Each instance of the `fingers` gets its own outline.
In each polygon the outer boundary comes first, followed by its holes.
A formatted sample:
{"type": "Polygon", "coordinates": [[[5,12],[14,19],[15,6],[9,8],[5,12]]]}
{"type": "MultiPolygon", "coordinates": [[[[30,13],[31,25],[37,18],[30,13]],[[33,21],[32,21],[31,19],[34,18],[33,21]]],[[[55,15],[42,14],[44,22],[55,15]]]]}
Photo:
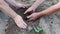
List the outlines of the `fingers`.
{"type": "Polygon", "coordinates": [[[28,13],[28,10],[24,12],[24,14],[28,13]]]}
{"type": "Polygon", "coordinates": [[[33,16],[31,15],[29,16],[27,16],[27,18],[31,18],[33,16]]]}
{"type": "Polygon", "coordinates": [[[30,19],[27,21],[32,21],[33,17],[32,19],[32,15],[26,17],[30,19]]]}
{"type": "Polygon", "coordinates": [[[33,21],[33,18],[31,18],[27,21],[33,21]]]}
{"type": "Polygon", "coordinates": [[[28,25],[24,24],[23,23],[22,28],[26,29],[24,28],[27,28],[27,26],[28,25]]]}
{"type": "Polygon", "coordinates": [[[23,21],[22,22],[22,26],[21,24],[22,28],[26,29],[24,28],[27,28],[27,24],[23,21]]]}
{"type": "Polygon", "coordinates": [[[33,12],[33,10],[28,9],[23,13],[25,14],[29,14],[30,16],[33,12]]]}
{"type": "Polygon", "coordinates": [[[22,8],[29,8],[27,7],[29,6],[26,5],[22,6],[22,8]]]}
{"type": "Polygon", "coordinates": [[[20,28],[26,29],[24,28],[28,27],[23,24],[18,25],[19,27],[20,28]]]}
{"type": "Polygon", "coordinates": [[[27,28],[27,24],[26,23],[22,23],[20,27],[21,28],[25,28],[23,29],[27,28]]]}
{"type": "Polygon", "coordinates": [[[20,16],[18,16],[14,19],[15,21],[15,22],[19,28],[21,28],[25,29],[27,26],[27,25],[20,16]]]}
{"type": "Polygon", "coordinates": [[[22,25],[22,28],[27,28],[27,24],[22,20],[21,25],[22,23],[21,27],[22,25]]]}
{"type": "Polygon", "coordinates": [[[27,4],[26,6],[25,4],[25,8],[28,8],[27,4]]]}
{"type": "Polygon", "coordinates": [[[26,8],[24,5],[22,8],[26,8]]]}
{"type": "Polygon", "coordinates": [[[27,25],[26,23],[22,24],[25,26],[26,29],[27,25]]]}

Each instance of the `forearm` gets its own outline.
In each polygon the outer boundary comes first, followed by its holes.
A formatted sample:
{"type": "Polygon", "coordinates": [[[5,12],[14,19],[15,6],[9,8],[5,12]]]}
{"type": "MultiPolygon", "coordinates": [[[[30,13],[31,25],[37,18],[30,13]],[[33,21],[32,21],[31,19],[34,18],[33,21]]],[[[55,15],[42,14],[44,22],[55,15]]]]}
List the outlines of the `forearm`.
{"type": "Polygon", "coordinates": [[[6,0],[7,2],[16,7],[17,6],[17,2],[14,0],[6,0]]]}
{"type": "Polygon", "coordinates": [[[0,10],[7,15],[12,18],[14,18],[18,15],[8,6],[4,5],[0,5],[0,10]]]}
{"type": "Polygon", "coordinates": [[[44,1],[46,0],[36,0],[35,2],[31,7],[35,8],[35,9],[44,1]]]}
{"type": "Polygon", "coordinates": [[[52,14],[53,13],[59,10],[60,10],[60,3],[57,4],[52,6],[45,10],[41,12],[38,13],[43,16],[52,14]]]}

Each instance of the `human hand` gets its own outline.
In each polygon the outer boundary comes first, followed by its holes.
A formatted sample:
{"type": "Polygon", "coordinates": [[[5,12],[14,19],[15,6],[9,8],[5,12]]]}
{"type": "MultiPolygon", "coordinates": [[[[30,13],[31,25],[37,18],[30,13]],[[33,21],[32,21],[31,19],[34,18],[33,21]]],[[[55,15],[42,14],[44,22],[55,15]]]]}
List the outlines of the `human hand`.
{"type": "Polygon", "coordinates": [[[27,25],[23,20],[21,16],[18,15],[13,19],[19,28],[26,28],[27,26],[27,25]]]}
{"type": "Polygon", "coordinates": [[[19,3],[17,3],[16,8],[28,8],[28,5],[23,4],[19,3]]]}
{"type": "Polygon", "coordinates": [[[31,13],[35,12],[35,8],[31,7],[25,11],[24,14],[31,13]]]}
{"type": "Polygon", "coordinates": [[[38,17],[39,19],[39,13],[33,13],[29,16],[26,17],[30,19],[27,21],[33,21],[37,19],[38,17]]]}

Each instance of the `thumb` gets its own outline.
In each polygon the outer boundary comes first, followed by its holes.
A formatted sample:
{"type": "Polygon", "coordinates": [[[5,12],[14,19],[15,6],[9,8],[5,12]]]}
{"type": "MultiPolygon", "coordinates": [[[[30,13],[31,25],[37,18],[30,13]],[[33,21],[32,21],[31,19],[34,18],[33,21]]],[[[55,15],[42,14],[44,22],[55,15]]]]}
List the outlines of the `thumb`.
{"type": "Polygon", "coordinates": [[[33,16],[31,15],[29,16],[27,16],[27,18],[31,18],[33,16]]]}

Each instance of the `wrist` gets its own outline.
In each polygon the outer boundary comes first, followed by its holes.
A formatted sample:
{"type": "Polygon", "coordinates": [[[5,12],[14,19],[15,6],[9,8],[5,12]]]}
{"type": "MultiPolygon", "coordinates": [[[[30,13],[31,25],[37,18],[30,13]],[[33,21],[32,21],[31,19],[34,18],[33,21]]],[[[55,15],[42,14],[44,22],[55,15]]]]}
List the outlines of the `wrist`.
{"type": "Polygon", "coordinates": [[[41,17],[46,15],[46,14],[42,12],[38,12],[38,16],[41,17]]]}
{"type": "Polygon", "coordinates": [[[37,17],[41,17],[43,15],[41,13],[37,12],[37,17]]]}
{"type": "Polygon", "coordinates": [[[19,15],[17,15],[12,19],[15,19],[19,17],[23,18],[19,15]]]}

